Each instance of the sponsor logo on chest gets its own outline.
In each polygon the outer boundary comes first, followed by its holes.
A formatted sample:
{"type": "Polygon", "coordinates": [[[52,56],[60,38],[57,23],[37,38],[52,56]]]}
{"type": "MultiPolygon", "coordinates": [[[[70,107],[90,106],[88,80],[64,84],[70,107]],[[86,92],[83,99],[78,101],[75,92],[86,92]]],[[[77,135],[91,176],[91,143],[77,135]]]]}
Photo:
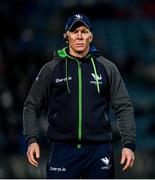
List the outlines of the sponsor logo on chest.
{"type": "Polygon", "coordinates": [[[56,83],[60,83],[65,82],[68,80],[68,81],[72,80],[72,77],[68,76],[68,78],[56,78],[55,81],[56,83]]]}

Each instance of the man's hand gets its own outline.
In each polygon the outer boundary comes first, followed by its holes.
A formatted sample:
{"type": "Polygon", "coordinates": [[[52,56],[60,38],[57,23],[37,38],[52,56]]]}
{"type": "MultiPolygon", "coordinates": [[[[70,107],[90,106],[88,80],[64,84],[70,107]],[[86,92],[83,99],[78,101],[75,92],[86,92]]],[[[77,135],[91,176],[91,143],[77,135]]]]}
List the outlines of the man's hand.
{"type": "Polygon", "coordinates": [[[38,160],[37,160],[40,156],[40,148],[38,144],[37,143],[33,143],[31,144],[30,144],[27,151],[27,155],[29,163],[35,166],[38,166],[38,160]]]}
{"type": "Polygon", "coordinates": [[[135,158],[134,153],[133,151],[128,148],[124,148],[122,149],[121,164],[124,164],[123,171],[125,171],[131,167],[133,166],[135,158]]]}

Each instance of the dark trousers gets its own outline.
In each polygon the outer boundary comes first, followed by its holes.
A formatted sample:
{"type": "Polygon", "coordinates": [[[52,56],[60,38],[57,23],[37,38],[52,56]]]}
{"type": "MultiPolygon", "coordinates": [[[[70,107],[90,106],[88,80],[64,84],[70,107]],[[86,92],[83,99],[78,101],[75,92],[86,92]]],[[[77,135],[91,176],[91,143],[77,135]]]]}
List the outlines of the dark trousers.
{"type": "Polygon", "coordinates": [[[94,178],[92,179],[113,179],[114,177],[114,168],[113,155],[113,151],[111,143],[93,144],[85,144],[81,145],[81,148],[77,148],[77,145],[75,145],[67,143],[54,142],[52,145],[51,156],[47,164],[47,178],[54,179],[77,179],[81,178],[88,179],[94,178]]]}

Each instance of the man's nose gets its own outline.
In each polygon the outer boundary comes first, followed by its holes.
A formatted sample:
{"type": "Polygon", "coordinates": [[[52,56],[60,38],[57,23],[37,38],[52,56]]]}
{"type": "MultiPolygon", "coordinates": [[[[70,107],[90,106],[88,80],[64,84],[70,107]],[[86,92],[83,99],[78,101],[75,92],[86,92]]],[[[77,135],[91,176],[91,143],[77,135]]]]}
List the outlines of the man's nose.
{"type": "Polygon", "coordinates": [[[78,33],[78,38],[81,39],[82,39],[82,34],[80,30],[78,33]]]}

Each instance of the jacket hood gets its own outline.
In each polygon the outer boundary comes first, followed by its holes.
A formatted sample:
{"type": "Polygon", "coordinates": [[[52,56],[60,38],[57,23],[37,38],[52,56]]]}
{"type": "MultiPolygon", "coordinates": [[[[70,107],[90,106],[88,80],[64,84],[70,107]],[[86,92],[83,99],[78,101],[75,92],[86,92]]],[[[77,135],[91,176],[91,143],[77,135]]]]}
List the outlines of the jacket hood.
{"type": "MultiPolygon", "coordinates": [[[[96,83],[96,87],[99,94],[100,92],[100,87],[98,77],[98,75],[96,67],[94,60],[94,57],[97,56],[98,56],[99,52],[96,48],[95,46],[91,46],[90,49],[90,50],[88,54],[85,58],[86,59],[90,57],[90,60],[93,67],[94,72],[96,79],[95,77],[96,83]]],[[[62,49],[57,51],[57,56],[66,60],[65,62],[66,64],[66,83],[68,92],[71,93],[71,92],[68,81],[68,60],[66,59],[73,59],[77,61],[78,63],[78,60],[76,59],[79,59],[72,56],[67,53],[67,47],[66,47],[62,49]]]]}

